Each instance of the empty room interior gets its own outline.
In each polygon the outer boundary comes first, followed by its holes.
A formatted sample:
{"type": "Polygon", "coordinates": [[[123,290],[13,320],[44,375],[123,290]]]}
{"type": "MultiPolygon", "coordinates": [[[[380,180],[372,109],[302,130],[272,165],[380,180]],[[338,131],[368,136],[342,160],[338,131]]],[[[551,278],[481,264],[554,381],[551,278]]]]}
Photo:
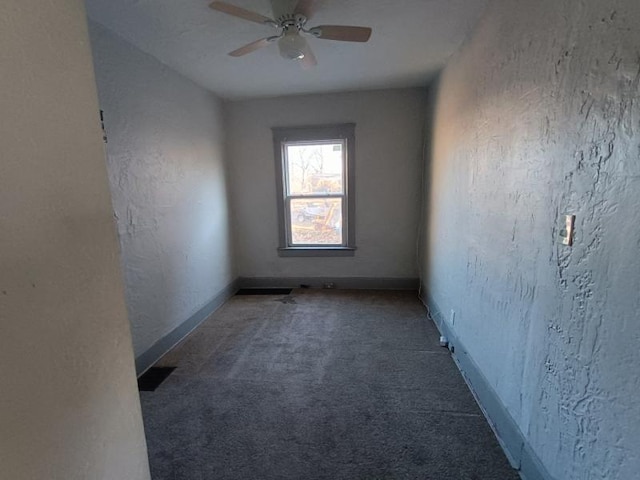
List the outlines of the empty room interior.
{"type": "Polygon", "coordinates": [[[3,0],[0,13],[0,480],[412,479],[455,480],[640,480],[640,3],[636,0],[197,0],[59,0],[3,0]]]}

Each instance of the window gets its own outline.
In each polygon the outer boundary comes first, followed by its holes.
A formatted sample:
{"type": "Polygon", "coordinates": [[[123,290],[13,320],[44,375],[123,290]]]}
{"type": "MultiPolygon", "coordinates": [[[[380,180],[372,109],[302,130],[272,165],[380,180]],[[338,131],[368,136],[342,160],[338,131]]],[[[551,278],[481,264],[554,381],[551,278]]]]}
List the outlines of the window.
{"type": "Polygon", "coordinates": [[[279,252],[280,256],[353,256],[355,247],[354,214],[355,210],[354,195],[355,123],[327,126],[287,128],[273,128],[276,163],[278,198],[278,209],[280,233],[279,252]]]}

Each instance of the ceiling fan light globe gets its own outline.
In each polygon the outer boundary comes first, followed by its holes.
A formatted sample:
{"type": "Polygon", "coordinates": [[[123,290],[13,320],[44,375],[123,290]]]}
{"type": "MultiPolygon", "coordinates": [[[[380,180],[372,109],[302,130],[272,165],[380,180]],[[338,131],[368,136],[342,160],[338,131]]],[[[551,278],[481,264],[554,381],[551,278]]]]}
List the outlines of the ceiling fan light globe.
{"type": "Polygon", "coordinates": [[[278,42],[280,54],[283,58],[291,60],[298,60],[304,58],[305,54],[304,53],[307,47],[306,40],[296,32],[292,33],[287,32],[278,42]]]}

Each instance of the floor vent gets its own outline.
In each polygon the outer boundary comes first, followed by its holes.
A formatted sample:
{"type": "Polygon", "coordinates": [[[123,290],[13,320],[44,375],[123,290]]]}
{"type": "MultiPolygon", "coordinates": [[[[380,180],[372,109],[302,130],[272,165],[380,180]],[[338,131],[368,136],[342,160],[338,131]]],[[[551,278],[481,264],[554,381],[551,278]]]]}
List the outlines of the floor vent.
{"type": "Polygon", "coordinates": [[[289,288],[244,288],[237,291],[236,295],[289,295],[293,289],[289,288]]]}
{"type": "Polygon", "coordinates": [[[150,367],[143,375],[138,378],[138,387],[139,391],[155,391],[172,372],[174,371],[176,367],[150,367]]]}

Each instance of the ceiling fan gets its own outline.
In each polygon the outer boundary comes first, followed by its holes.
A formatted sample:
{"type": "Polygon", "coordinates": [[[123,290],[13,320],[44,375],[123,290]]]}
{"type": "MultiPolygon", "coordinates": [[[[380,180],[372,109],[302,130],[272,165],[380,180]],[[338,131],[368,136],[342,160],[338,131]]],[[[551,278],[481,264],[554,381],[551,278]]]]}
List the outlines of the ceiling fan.
{"type": "Polygon", "coordinates": [[[281,56],[287,59],[298,60],[303,67],[308,68],[317,65],[317,60],[306,40],[305,35],[321,39],[354,42],[368,42],[372,31],[369,27],[334,25],[321,25],[310,28],[305,27],[307,22],[313,14],[314,0],[298,0],[293,12],[282,15],[275,20],[252,11],[221,1],[213,1],[209,6],[214,10],[257,23],[270,25],[279,30],[278,34],[257,40],[248,44],[229,53],[230,56],[237,57],[242,56],[267,46],[277,41],[281,56]]]}

